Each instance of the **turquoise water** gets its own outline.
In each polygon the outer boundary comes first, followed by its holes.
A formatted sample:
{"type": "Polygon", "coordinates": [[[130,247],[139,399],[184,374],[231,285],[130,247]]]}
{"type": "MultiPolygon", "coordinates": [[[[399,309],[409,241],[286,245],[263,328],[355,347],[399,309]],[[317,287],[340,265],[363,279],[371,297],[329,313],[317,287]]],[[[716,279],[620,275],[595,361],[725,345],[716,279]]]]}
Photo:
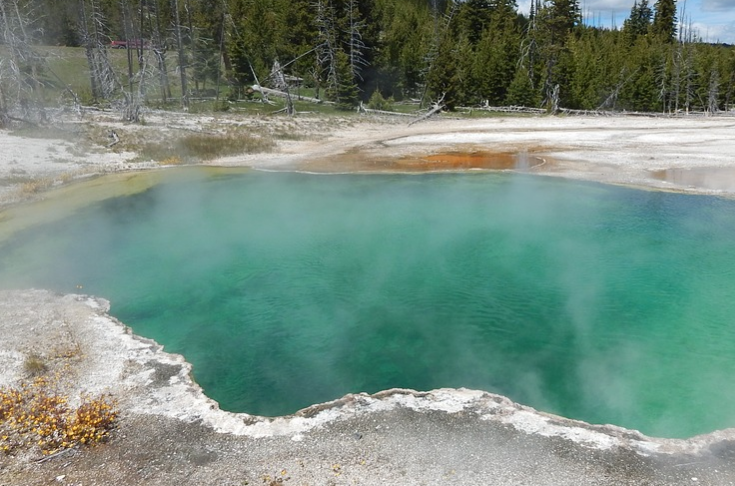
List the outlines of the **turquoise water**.
{"type": "Polygon", "coordinates": [[[194,377],[224,409],[277,416],[348,393],[402,387],[425,390],[441,387],[470,387],[498,393],[543,410],[596,423],[612,423],[660,436],[683,437],[735,425],[735,256],[735,202],[710,197],[670,194],[511,174],[361,175],[245,174],[215,177],[203,174],[190,180],[160,184],[141,194],[97,203],[60,222],[26,230],[0,246],[0,285],[6,287],[40,286],[66,292],[82,291],[111,299],[112,313],[140,334],[155,339],[194,364],[194,377]]]}

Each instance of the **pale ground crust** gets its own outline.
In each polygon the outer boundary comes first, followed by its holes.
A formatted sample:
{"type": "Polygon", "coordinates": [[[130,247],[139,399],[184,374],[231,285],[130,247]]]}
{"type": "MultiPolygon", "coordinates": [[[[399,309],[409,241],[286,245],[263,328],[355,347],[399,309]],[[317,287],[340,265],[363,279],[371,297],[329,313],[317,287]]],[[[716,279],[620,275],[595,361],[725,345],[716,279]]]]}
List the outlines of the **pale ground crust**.
{"type": "MultiPolygon", "coordinates": [[[[97,447],[71,452],[40,464],[34,451],[15,457],[0,456],[0,485],[52,484],[268,484],[279,477],[286,484],[447,484],[604,485],[735,484],[735,429],[730,429],[685,440],[657,439],[614,426],[597,426],[546,414],[485,392],[461,389],[429,391],[391,390],[374,395],[357,394],[274,419],[222,412],[189,377],[191,367],[182,357],[166,353],[155,342],[135,336],[124,325],[107,314],[108,302],[85,295],[58,295],[38,290],[0,292],[0,386],[13,384],[23,376],[22,359],[33,353],[46,357],[53,366],[71,365],[71,378],[65,381],[66,393],[109,393],[118,400],[122,419],[110,442],[97,447]]],[[[544,163],[518,170],[619,184],[730,196],[735,189],[727,180],[735,171],[735,119],[547,118],[503,118],[472,121],[439,120],[408,126],[402,121],[368,119],[330,128],[322,119],[290,121],[309,135],[300,141],[282,142],[274,153],[213,161],[214,165],[325,172],[397,170],[390,161],[400,157],[412,161],[453,152],[526,153],[544,163]],[[661,180],[660,171],[674,171],[683,182],[661,180]],[[697,184],[691,183],[685,171],[695,171],[697,184]],[[715,174],[713,183],[700,174],[715,174]],[[316,134],[313,127],[330,129],[316,134]]],[[[44,154],[55,142],[42,139],[22,139],[0,131],[0,179],[12,168],[53,178],[62,171],[44,154]]],[[[85,175],[142,168],[129,154],[104,151],[75,159],[85,175]]],[[[2,225],[23,218],[22,205],[0,213],[2,225]]],[[[111,196],[106,187],[84,200],[111,196]]],[[[4,192],[6,203],[18,194],[12,187],[4,192]]],[[[176,123],[194,123],[185,116],[176,123]]]]}

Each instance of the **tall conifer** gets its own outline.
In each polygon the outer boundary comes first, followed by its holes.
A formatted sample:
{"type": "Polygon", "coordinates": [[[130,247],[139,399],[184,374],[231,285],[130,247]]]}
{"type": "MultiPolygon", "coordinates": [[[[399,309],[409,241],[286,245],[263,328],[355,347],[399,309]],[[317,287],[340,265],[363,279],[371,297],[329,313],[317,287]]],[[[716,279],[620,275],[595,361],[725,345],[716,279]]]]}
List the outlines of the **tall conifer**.
{"type": "Polygon", "coordinates": [[[676,7],[676,0],[658,0],[655,5],[655,13],[651,29],[651,33],[666,42],[671,43],[676,39],[677,28],[676,7]]]}
{"type": "Polygon", "coordinates": [[[650,28],[653,16],[653,12],[648,3],[648,0],[640,0],[640,2],[636,1],[631,10],[629,18],[624,21],[623,29],[625,33],[634,38],[640,35],[646,35],[650,28]]]}

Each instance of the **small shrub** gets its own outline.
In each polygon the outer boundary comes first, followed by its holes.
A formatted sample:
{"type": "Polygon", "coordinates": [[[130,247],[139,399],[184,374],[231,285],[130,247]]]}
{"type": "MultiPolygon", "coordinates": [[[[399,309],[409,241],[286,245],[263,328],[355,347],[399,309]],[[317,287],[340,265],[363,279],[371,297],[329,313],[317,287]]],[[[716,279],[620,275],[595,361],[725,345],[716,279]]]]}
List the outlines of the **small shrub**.
{"type": "Polygon", "coordinates": [[[136,151],[142,159],[147,160],[161,161],[176,157],[176,149],[173,143],[169,141],[164,141],[159,143],[153,142],[142,142],[138,145],[126,146],[125,149],[136,151]]]}
{"type": "Polygon", "coordinates": [[[78,97],[79,102],[83,105],[88,106],[95,104],[96,100],[92,92],[91,88],[83,88],[76,92],[78,97]]]}
{"type": "Polygon", "coordinates": [[[29,195],[36,194],[50,187],[53,183],[53,179],[47,178],[39,178],[41,179],[36,179],[26,182],[21,185],[21,193],[24,195],[29,195]]]}
{"type": "Polygon", "coordinates": [[[67,172],[65,172],[60,175],[58,179],[62,184],[66,184],[70,182],[74,179],[75,175],[75,174],[67,172]]]}
{"type": "Polygon", "coordinates": [[[42,357],[34,353],[26,357],[23,363],[23,367],[26,374],[31,377],[35,377],[44,374],[48,369],[46,364],[42,357]]]}
{"type": "Polygon", "coordinates": [[[176,156],[171,156],[159,161],[159,164],[164,165],[181,165],[183,162],[180,157],[176,156]]]}
{"type": "Polygon", "coordinates": [[[380,91],[376,89],[373,93],[368,103],[368,108],[376,110],[387,111],[393,111],[392,103],[391,100],[387,100],[381,95],[380,91]]]}
{"type": "Polygon", "coordinates": [[[225,112],[229,111],[231,106],[229,102],[226,100],[222,100],[218,101],[213,102],[213,111],[216,112],[225,112]]]}

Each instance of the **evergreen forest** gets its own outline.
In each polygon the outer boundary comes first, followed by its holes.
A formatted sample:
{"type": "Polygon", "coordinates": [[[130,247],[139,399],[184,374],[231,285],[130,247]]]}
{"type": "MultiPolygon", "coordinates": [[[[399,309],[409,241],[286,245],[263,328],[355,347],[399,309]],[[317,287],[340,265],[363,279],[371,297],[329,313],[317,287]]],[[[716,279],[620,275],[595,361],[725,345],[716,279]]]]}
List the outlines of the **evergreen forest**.
{"type": "Polygon", "coordinates": [[[520,13],[514,0],[0,0],[0,117],[18,107],[39,103],[39,93],[55,85],[65,96],[79,103],[79,91],[50,67],[42,46],[63,46],[85,52],[89,100],[100,103],[116,101],[126,107],[128,119],[135,120],[140,107],[153,102],[188,107],[189,98],[206,94],[232,100],[253,97],[261,86],[284,93],[298,86],[312,97],[332,102],[340,109],[353,109],[362,101],[380,107],[408,99],[428,105],[440,101],[445,108],[488,106],[520,106],[541,108],[552,112],[565,109],[674,113],[696,111],[711,113],[730,109],[735,103],[735,46],[705,42],[678,17],[676,0],[633,0],[629,16],[618,30],[584,25],[578,0],[534,0],[529,13],[520,13]],[[127,53],[122,68],[110,60],[118,47],[127,53]]]}

